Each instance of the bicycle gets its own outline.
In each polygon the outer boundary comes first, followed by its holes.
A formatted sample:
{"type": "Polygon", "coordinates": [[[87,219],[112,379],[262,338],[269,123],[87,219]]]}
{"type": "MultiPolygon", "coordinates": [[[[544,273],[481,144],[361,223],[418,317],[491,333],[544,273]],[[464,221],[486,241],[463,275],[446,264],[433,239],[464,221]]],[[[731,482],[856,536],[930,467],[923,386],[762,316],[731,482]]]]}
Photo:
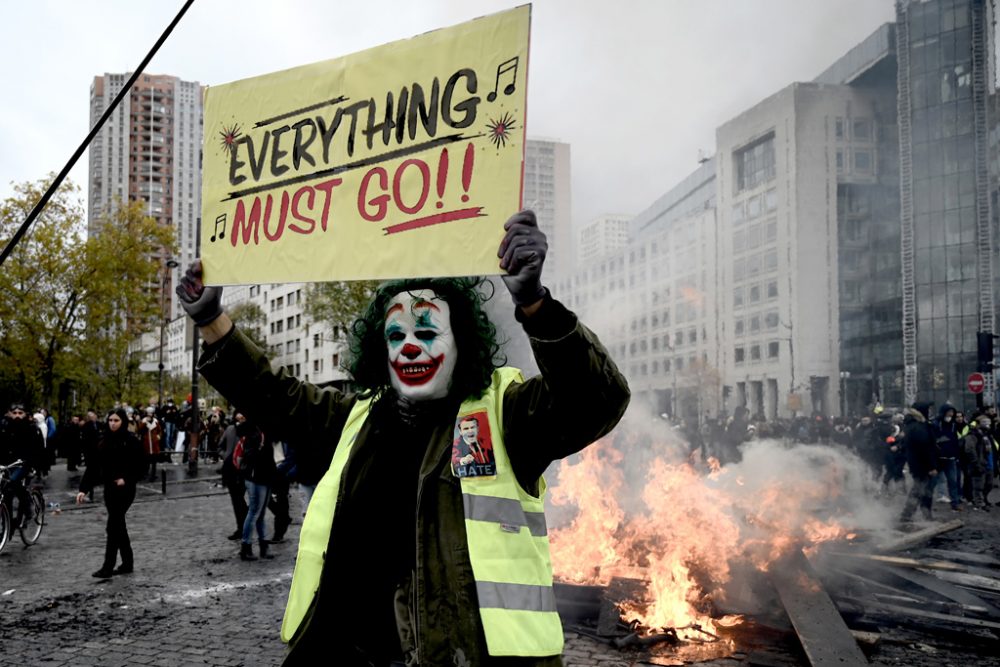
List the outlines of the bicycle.
{"type": "Polygon", "coordinates": [[[10,488],[10,470],[24,466],[23,461],[19,460],[5,466],[0,465],[0,552],[5,547],[13,532],[15,520],[23,543],[27,546],[31,546],[38,541],[45,523],[45,501],[40,489],[33,487],[28,490],[29,497],[32,507],[32,515],[30,519],[23,520],[19,498],[10,488]]]}

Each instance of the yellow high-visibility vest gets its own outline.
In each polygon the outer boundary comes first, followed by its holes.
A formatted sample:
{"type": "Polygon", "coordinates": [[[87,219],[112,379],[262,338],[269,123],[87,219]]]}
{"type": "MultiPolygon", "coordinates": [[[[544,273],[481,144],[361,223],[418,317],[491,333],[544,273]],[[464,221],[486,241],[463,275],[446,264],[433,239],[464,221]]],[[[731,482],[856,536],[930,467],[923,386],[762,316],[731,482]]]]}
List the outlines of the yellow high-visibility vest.
{"type": "MultiPolygon", "coordinates": [[[[480,399],[465,400],[460,407],[456,424],[466,415],[485,413],[489,426],[497,475],[490,477],[462,477],[461,482],[467,539],[481,618],[489,654],[493,656],[548,656],[562,654],[563,633],[555,602],[550,554],[544,511],[545,481],[540,478],[538,498],[521,489],[513,471],[503,443],[502,414],[504,392],[511,383],[523,380],[519,371],[513,367],[494,370],[491,384],[480,399]]],[[[281,633],[284,642],[290,641],[305,616],[318,588],[333,521],[343,471],[358,434],[370,411],[370,400],[358,400],[351,410],[329,468],[315,490],[302,526],[298,555],[281,633]]]]}

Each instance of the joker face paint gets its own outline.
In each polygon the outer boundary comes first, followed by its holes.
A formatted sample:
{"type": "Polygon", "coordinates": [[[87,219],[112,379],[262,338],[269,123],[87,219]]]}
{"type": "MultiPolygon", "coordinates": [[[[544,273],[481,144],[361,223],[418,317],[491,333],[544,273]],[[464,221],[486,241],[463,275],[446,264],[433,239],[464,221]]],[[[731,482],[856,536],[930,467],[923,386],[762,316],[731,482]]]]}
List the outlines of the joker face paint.
{"type": "Polygon", "coordinates": [[[388,352],[388,364],[391,385],[403,396],[413,401],[443,398],[448,394],[457,358],[457,348],[450,321],[450,308],[444,300],[438,298],[433,291],[427,289],[399,293],[388,303],[384,331],[388,352]]]}

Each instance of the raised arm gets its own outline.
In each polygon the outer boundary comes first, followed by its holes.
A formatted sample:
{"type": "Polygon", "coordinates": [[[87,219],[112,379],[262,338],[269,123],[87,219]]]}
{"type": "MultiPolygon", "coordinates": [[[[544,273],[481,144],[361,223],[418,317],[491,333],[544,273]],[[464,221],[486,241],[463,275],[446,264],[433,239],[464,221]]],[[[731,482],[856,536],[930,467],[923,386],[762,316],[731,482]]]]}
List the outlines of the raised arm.
{"type": "Polygon", "coordinates": [[[320,450],[322,460],[331,456],[355,397],[333,389],[323,389],[290,376],[284,369],[275,373],[264,353],[237,329],[221,306],[222,287],[204,286],[201,261],[195,260],[176,289],[182,305],[198,326],[207,346],[199,360],[198,369],[211,385],[272,437],[296,442],[298,447],[316,453],[320,450]]]}
{"type": "Polygon", "coordinates": [[[538,229],[534,213],[522,210],[504,225],[507,232],[500,246],[501,267],[509,272],[503,279],[517,308],[516,316],[526,331],[541,374],[508,389],[504,398],[504,424],[505,444],[519,482],[528,490],[551,462],[581,450],[610,431],[622,417],[630,399],[628,384],[595,334],[579,323],[577,317],[551,296],[541,283],[541,272],[547,250],[545,235],[538,229]]]}

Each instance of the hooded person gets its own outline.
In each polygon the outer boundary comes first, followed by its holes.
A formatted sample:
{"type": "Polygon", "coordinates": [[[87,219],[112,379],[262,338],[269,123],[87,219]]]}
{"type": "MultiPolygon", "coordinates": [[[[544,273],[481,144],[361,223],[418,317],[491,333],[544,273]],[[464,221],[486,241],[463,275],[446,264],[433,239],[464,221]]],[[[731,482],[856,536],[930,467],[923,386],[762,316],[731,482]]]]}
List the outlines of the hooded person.
{"type": "Polygon", "coordinates": [[[932,519],[933,488],[936,480],[938,460],[935,431],[928,419],[929,411],[933,403],[925,401],[916,401],[906,412],[903,428],[904,442],[907,463],[913,480],[913,485],[902,512],[901,521],[905,523],[910,521],[919,505],[925,519],[932,519]]]}
{"type": "Polygon", "coordinates": [[[964,445],[964,457],[966,461],[966,468],[971,484],[973,509],[989,511],[990,506],[988,498],[994,482],[992,453],[996,445],[995,441],[992,435],[993,421],[989,415],[983,414],[976,418],[966,437],[964,445]]]}
{"type": "Polygon", "coordinates": [[[540,276],[548,245],[531,211],[522,211],[508,219],[498,253],[504,281],[542,373],[529,379],[500,363],[496,329],[486,316],[480,279],[406,279],[383,284],[351,330],[351,373],[359,394],[320,388],[277,371],[221,309],[221,289],[203,286],[200,262],[194,262],[177,289],[182,304],[200,328],[206,346],[198,367],[210,384],[273,437],[292,443],[299,465],[325,469],[303,521],[296,565],[281,633],[290,645],[284,665],[313,665],[318,654],[344,666],[365,665],[561,665],[563,634],[555,603],[543,502],[546,487],[542,474],[551,462],[579,451],[614,428],[629,402],[628,385],[595,335],[543,287],[540,276]]]}
{"type": "Polygon", "coordinates": [[[938,459],[936,467],[942,474],[935,480],[935,488],[941,484],[941,476],[945,478],[947,484],[948,500],[953,511],[960,511],[961,495],[959,480],[959,461],[961,454],[961,442],[959,432],[959,426],[955,419],[956,409],[952,404],[945,402],[940,406],[937,417],[933,423],[935,434],[938,459]]]}
{"type": "Polygon", "coordinates": [[[883,448],[885,469],[882,480],[882,493],[886,495],[893,495],[900,486],[905,493],[905,478],[904,471],[906,463],[906,450],[904,445],[903,414],[894,414],[881,425],[879,435],[883,448]]]}

